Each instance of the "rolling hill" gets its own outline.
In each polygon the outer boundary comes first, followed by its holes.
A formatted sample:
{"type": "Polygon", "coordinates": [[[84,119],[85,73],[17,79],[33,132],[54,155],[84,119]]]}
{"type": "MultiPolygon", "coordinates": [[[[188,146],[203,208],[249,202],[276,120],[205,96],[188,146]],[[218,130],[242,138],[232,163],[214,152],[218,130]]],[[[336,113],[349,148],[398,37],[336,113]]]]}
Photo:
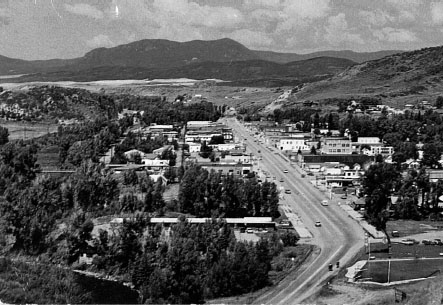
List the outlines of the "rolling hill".
{"type": "Polygon", "coordinates": [[[25,82],[30,81],[85,81],[123,79],[144,79],[167,78],[180,78],[203,79],[216,78],[228,81],[278,79],[292,80],[293,83],[297,84],[310,80],[318,80],[326,78],[355,64],[354,62],[344,59],[321,57],[308,60],[281,64],[259,60],[249,60],[233,62],[212,62],[208,61],[200,63],[193,63],[185,66],[163,69],[136,67],[109,66],[97,67],[89,69],[74,71],[65,70],[25,75],[18,78],[11,79],[11,81],[25,82]]]}
{"type": "Polygon", "coordinates": [[[323,51],[305,54],[289,53],[281,53],[269,51],[254,51],[255,53],[260,59],[280,63],[289,63],[287,62],[306,60],[318,57],[330,57],[347,59],[359,63],[379,59],[387,56],[399,53],[404,51],[395,50],[391,50],[372,52],[356,52],[348,50],[341,51],[323,51]]]}
{"type": "Polygon", "coordinates": [[[418,101],[424,99],[432,99],[438,95],[442,95],[443,89],[443,46],[395,54],[379,59],[352,66],[337,74],[326,81],[321,81],[307,85],[299,92],[294,96],[294,100],[323,100],[331,98],[355,98],[367,96],[376,97],[385,102],[390,102],[399,105],[418,101]]]}
{"type": "Polygon", "coordinates": [[[17,78],[4,79],[5,82],[43,81],[68,80],[86,81],[104,79],[116,79],[169,78],[184,77],[200,79],[205,78],[217,78],[229,81],[235,81],[249,79],[284,78],[297,79],[297,83],[307,81],[322,79],[341,71],[356,63],[346,57],[357,58],[359,62],[364,57],[372,56],[376,57],[386,55],[382,52],[362,54],[349,51],[335,52],[322,52],[304,55],[267,52],[250,50],[241,44],[233,40],[225,38],[211,41],[198,40],[186,42],[178,42],[161,39],[146,39],[110,48],[101,48],[95,49],[78,58],[28,61],[0,56],[0,75],[16,75],[27,74],[17,78]],[[335,56],[323,56],[330,53],[335,56]]]}

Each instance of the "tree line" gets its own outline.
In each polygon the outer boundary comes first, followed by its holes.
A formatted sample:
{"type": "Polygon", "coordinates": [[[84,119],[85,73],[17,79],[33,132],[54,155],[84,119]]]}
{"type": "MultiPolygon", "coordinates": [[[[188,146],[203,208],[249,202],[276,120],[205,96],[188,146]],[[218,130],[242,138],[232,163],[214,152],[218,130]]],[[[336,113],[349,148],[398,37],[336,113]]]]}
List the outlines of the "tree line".
{"type": "Polygon", "coordinates": [[[179,195],[179,211],[185,213],[189,213],[198,217],[227,217],[264,216],[279,217],[278,206],[278,191],[275,184],[267,181],[260,183],[254,178],[247,179],[237,178],[232,175],[224,176],[220,173],[213,171],[209,172],[197,165],[193,165],[185,170],[180,186],[179,195]]]}

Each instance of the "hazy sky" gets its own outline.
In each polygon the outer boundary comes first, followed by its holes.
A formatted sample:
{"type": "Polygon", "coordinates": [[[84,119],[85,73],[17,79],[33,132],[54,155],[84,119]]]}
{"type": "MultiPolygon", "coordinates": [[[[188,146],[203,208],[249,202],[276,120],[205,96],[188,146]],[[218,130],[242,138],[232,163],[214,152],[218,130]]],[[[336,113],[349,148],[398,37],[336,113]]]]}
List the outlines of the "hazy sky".
{"type": "Polygon", "coordinates": [[[227,37],[234,39],[253,49],[303,53],[321,50],[336,50],[349,49],[357,51],[373,51],[385,49],[407,50],[443,44],[443,0],[220,0],[0,0],[0,55],[11,57],[29,59],[68,58],[77,57],[94,48],[113,46],[147,38],[161,38],[179,41],[187,41],[197,39],[209,40],[227,37]]]}

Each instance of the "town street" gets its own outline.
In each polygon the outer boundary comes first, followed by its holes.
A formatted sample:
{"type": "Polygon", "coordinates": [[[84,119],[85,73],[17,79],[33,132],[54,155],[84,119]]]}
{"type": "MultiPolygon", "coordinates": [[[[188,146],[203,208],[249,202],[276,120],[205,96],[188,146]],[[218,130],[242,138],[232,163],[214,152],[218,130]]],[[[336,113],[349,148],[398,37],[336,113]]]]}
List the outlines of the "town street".
{"type": "Polygon", "coordinates": [[[271,291],[259,297],[253,303],[278,304],[298,304],[318,291],[325,282],[337,273],[336,262],[340,262],[340,268],[350,261],[364,244],[364,232],[355,220],[351,219],[347,213],[337,205],[321,206],[321,201],[328,198],[309,182],[309,178],[302,178],[300,168],[296,165],[291,165],[289,161],[281,155],[276,148],[270,149],[264,144],[256,143],[248,130],[234,118],[226,118],[227,125],[232,127],[237,137],[247,143],[247,151],[257,156],[261,156],[260,167],[278,179],[283,178],[282,187],[290,190],[292,194],[284,194],[286,201],[291,210],[298,214],[306,227],[312,233],[312,238],[300,241],[317,245],[320,251],[315,251],[314,256],[310,259],[300,268],[296,277],[290,276],[281,282],[271,291]],[[334,264],[334,271],[328,271],[328,264],[334,264]],[[321,227],[314,227],[317,221],[321,222],[321,227]],[[283,172],[288,169],[288,173],[283,172]]]}

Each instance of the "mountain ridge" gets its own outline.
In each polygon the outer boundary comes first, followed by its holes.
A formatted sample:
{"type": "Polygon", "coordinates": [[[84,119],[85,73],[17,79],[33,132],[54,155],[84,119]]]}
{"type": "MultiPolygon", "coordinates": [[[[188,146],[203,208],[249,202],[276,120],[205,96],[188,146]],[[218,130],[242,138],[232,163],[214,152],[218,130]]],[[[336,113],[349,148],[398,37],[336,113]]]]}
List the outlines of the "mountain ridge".
{"type": "MultiPolygon", "coordinates": [[[[237,41],[227,38],[209,41],[199,40],[180,42],[163,39],[145,39],[109,48],[96,48],[86,53],[81,57],[70,59],[35,60],[31,61],[0,56],[0,75],[39,73],[49,73],[65,71],[78,71],[110,66],[131,67],[155,69],[167,69],[186,66],[194,63],[211,62],[236,62],[252,60],[263,60],[282,64],[314,58],[327,56],[328,52],[321,52],[310,54],[282,53],[263,51],[257,51],[249,49],[237,41]]],[[[352,54],[347,51],[343,53],[336,52],[330,54],[352,54]]]]}

